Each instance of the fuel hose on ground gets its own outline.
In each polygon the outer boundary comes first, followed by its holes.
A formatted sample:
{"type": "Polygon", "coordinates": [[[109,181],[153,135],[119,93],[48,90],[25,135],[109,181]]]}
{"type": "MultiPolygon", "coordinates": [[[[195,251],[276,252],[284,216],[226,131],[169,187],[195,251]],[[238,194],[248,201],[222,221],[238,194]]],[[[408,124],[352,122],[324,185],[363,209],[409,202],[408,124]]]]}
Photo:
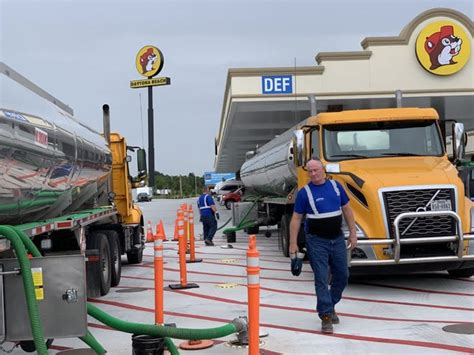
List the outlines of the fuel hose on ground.
{"type": "Polygon", "coordinates": [[[204,329],[179,328],[149,324],[127,322],[111,316],[90,303],[87,303],[88,314],[102,323],[119,331],[135,334],[140,334],[152,336],[165,337],[180,339],[190,339],[194,340],[213,339],[227,336],[240,331],[245,327],[245,325],[240,318],[235,318],[232,322],[220,327],[204,329]]]}
{"type": "MultiPolygon", "coordinates": [[[[170,338],[198,340],[220,338],[244,330],[246,326],[245,322],[240,318],[236,318],[232,322],[220,327],[205,329],[200,329],[178,328],[130,322],[126,322],[111,316],[88,302],[87,307],[88,314],[92,317],[109,326],[117,330],[129,333],[163,337],[168,348],[172,355],[179,354],[178,350],[170,338]]],[[[13,227],[0,226],[0,234],[6,236],[12,243],[20,262],[30,318],[35,346],[39,355],[44,355],[48,354],[44,340],[38,309],[35,296],[32,276],[31,271],[31,265],[27,256],[25,245],[34,257],[41,257],[40,253],[32,241],[21,231],[13,227]]],[[[86,336],[80,338],[98,354],[105,354],[105,350],[88,330],[86,336]]]]}

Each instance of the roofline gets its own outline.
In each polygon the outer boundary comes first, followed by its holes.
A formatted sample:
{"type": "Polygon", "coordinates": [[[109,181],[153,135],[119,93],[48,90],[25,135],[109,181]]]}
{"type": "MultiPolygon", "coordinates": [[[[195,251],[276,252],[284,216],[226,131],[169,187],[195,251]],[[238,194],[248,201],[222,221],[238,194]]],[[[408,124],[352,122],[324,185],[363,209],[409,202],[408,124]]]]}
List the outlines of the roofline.
{"type": "Polygon", "coordinates": [[[319,52],[315,57],[317,64],[320,65],[322,61],[327,61],[350,60],[369,60],[373,52],[369,51],[348,51],[346,52],[319,52]]]}
{"type": "Polygon", "coordinates": [[[474,22],[466,15],[458,11],[447,8],[435,8],[423,12],[416,17],[404,27],[398,36],[376,37],[366,37],[361,41],[361,45],[364,50],[371,46],[401,45],[407,45],[416,27],[421,23],[432,17],[442,17],[440,16],[450,17],[460,22],[467,28],[471,35],[474,36],[474,22]]]}

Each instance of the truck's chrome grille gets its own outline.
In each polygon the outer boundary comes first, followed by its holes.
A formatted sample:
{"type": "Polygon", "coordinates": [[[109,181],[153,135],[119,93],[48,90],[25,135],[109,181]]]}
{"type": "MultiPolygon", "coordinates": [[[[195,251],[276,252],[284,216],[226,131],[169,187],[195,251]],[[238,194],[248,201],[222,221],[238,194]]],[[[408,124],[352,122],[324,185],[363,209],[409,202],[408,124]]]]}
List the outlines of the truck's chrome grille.
{"type": "MultiPolygon", "coordinates": [[[[405,212],[430,211],[432,210],[430,202],[434,200],[439,201],[449,201],[451,205],[451,210],[455,211],[455,200],[454,189],[448,188],[441,188],[439,189],[424,189],[391,191],[385,191],[383,195],[389,230],[391,239],[394,235],[393,222],[398,215],[405,212]]],[[[453,218],[447,216],[445,217],[432,217],[416,218],[407,218],[402,220],[399,225],[401,238],[409,238],[430,237],[454,235],[456,231],[456,225],[453,218]]]]}

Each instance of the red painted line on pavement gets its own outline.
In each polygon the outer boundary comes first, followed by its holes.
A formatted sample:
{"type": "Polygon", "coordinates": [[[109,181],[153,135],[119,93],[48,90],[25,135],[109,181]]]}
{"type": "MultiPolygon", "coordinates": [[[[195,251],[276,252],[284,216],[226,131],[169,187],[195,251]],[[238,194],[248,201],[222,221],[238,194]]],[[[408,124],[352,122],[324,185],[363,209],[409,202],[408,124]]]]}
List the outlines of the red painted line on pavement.
{"type": "MultiPolygon", "coordinates": [[[[387,344],[387,343],[399,345],[405,345],[426,348],[441,349],[451,351],[461,352],[469,354],[472,354],[472,349],[470,348],[460,346],[429,342],[412,340],[395,339],[365,336],[354,335],[338,333],[331,334],[325,335],[326,336],[351,340],[355,340],[387,344]]],[[[307,333],[312,334],[323,335],[320,331],[311,330],[292,327],[276,325],[273,324],[261,323],[260,326],[265,327],[307,333]]]]}
{"type": "MultiPolygon", "coordinates": [[[[362,302],[388,304],[418,307],[455,310],[462,311],[474,311],[474,308],[470,307],[466,307],[448,306],[432,304],[424,303],[416,303],[399,301],[395,301],[376,299],[372,299],[357,297],[347,296],[343,296],[343,300],[348,300],[362,302]]],[[[283,290],[259,286],[261,290],[264,290],[279,293],[298,295],[308,296],[315,297],[315,293],[292,291],[283,290]]],[[[227,281],[206,281],[192,280],[192,282],[198,283],[202,283],[221,284],[227,283],[227,281]]],[[[126,278],[152,281],[155,279],[151,278],[133,276],[128,276],[122,275],[122,278],[126,278]]],[[[169,280],[165,282],[175,283],[179,283],[179,280],[169,280]]]]}
{"type": "Polygon", "coordinates": [[[88,327],[102,329],[107,330],[111,330],[119,332],[123,333],[120,331],[115,329],[108,326],[102,324],[92,323],[88,322],[88,327]]]}
{"type": "MultiPolygon", "coordinates": [[[[210,264],[223,265],[227,266],[231,266],[245,268],[248,266],[245,264],[233,264],[221,263],[210,261],[203,260],[203,262],[201,263],[210,264]]],[[[272,268],[264,267],[260,265],[260,270],[279,271],[286,272],[290,273],[290,262],[287,262],[288,268],[283,269],[281,268],[272,268]]],[[[313,274],[313,272],[311,271],[307,271],[303,270],[302,273],[308,273],[313,274]]]]}
{"type": "Polygon", "coordinates": [[[49,348],[49,349],[61,351],[71,350],[75,348],[70,347],[55,345],[51,345],[49,348]]]}
{"type": "MultiPolygon", "coordinates": [[[[436,308],[443,309],[447,309],[465,311],[474,311],[474,308],[470,307],[445,306],[443,305],[427,304],[397,301],[393,301],[376,299],[361,298],[359,297],[343,296],[342,299],[347,300],[375,303],[390,304],[411,306],[420,307],[436,308]]],[[[284,293],[300,295],[311,296],[315,297],[315,293],[302,292],[294,291],[289,291],[270,288],[261,286],[260,289],[263,290],[271,291],[280,293],[284,293]]]]}
{"type": "Polygon", "coordinates": [[[379,287],[404,290],[426,293],[439,294],[441,294],[459,296],[464,296],[473,297],[474,295],[474,294],[468,293],[453,292],[447,291],[428,290],[426,289],[415,288],[400,286],[387,285],[383,284],[364,282],[356,282],[355,284],[365,285],[379,287]]]}
{"type": "MultiPolygon", "coordinates": [[[[440,323],[444,324],[449,323],[456,324],[460,323],[467,324],[474,324],[474,322],[454,320],[432,320],[420,319],[398,318],[389,317],[371,316],[349,313],[338,312],[339,315],[354,318],[389,321],[413,322],[418,323],[440,323]]],[[[247,301],[241,301],[209,295],[204,295],[182,290],[173,290],[165,289],[169,292],[174,292],[198,298],[201,298],[226,303],[242,305],[247,305],[247,301]]],[[[294,311],[309,313],[316,313],[314,309],[276,305],[261,303],[261,307],[294,311]]],[[[117,286],[116,288],[132,288],[146,290],[154,290],[153,287],[117,286]]],[[[246,287],[246,285],[240,285],[238,286],[246,287]]],[[[315,297],[314,293],[309,295],[315,297]]]]}
{"type": "MultiPolygon", "coordinates": [[[[374,337],[354,335],[339,333],[335,333],[330,335],[324,335],[329,337],[380,343],[386,343],[419,347],[439,349],[462,352],[472,354],[472,349],[470,348],[460,346],[420,341],[397,339],[374,337]]],[[[109,305],[123,308],[136,310],[150,313],[154,313],[154,309],[126,304],[120,302],[97,299],[87,299],[90,302],[109,305]]],[[[187,314],[175,312],[169,312],[165,311],[164,314],[173,316],[197,319],[206,320],[217,322],[230,322],[231,320],[227,319],[191,314],[187,314]]],[[[309,330],[304,328],[291,327],[267,323],[261,323],[260,326],[265,327],[284,330],[307,333],[309,334],[322,335],[320,331],[309,330]]]]}
{"type": "MultiPolygon", "coordinates": [[[[209,275],[212,276],[220,276],[232,278],[246,278],[247,276],[246,274],[240,275],[223,274],[207,272],[193,271],[187,270],[187,274],[209,275]]],[[[286,278],[264,277],[261,276],[260,279],[267,280],[273,280],[289,282],[309,282],[313,283],[314,281],[311,279],[298,279],[296,278],[292,279],[286,278]]],[[[127,267],[134,267],[138,268],[142,267],[149,268],[153,268],[153,266],[143,265],[127,265],[127,267]]],[[[169,268],[165,267],[164,270],[169,271],[179,272],[180,270],[179,269],[169,268]]],[[[231,265],[229,264],[224,264],[227,265],[231,265]]],[[[290,273],[290,271],[287,272],[290,273]]]]}

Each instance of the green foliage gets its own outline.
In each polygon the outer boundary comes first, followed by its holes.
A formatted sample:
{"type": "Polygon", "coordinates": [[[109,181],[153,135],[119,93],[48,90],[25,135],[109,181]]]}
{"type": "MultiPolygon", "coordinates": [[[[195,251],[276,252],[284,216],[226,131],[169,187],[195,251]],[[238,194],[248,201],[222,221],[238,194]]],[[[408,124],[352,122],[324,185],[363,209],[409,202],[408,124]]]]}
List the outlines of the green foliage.
{"type": "Polygon", "coordinates": [[[173,176],[163,174],[159,172],[155,172],[155,184],[154,189],[171,189],[171,195],[167,196],[172,198],[177,197],[193,197],[201,194],[204,183],[203,177],[197,176],[190,172],[186,177],[185,175],[173,176]],[[181,181],[181,190],[180,187],[180,179],[181,181]]]}

